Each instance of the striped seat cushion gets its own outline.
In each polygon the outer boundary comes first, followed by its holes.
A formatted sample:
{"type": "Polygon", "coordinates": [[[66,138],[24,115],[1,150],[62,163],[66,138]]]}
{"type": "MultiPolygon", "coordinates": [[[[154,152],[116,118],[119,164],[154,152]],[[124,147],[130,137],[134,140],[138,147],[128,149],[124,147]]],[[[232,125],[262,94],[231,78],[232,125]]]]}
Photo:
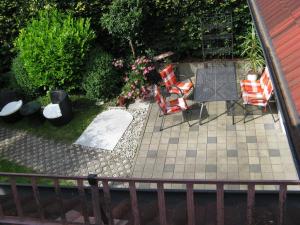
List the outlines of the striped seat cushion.
{"type": "Polygon", "coordinates": [[[173,69],[172,65],[168,65],[167,67],[160,72],[160,74],[169,93],[174,94],[181,94],[181,92],[185,95],[193,88],[193,84],[190,82],[183,82],[177,81],[176,76],[173,69]]]}
{"type": "Polygon", "coordinates": [[[244,103],[245,104],[249,104],[259,106],[266,106],[271,96],[273,91],[273,87],[268,68],[266,68],[263,73],[259,81],[242,80],[240,83],[242,92],[242,96],[244,103]]]}

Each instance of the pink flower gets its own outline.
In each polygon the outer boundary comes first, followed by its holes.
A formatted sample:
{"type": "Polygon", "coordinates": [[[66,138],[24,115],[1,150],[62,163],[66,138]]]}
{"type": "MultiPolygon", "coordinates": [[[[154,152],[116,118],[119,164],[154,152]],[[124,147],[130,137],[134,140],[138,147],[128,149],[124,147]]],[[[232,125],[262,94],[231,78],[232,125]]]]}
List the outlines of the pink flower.
{"type": "Polygon", "coordinates": [[[132,95],[132,92],[128,92],[127,96],[128,96],[129,99],[132,95]]]}
{"type": "Polygon", "coordinates": [[[147,69],[150,71],[154,70],[156,68],[153,66],[149,66],[147,69]]]}
{"type": "Polygon", "coordinates": [[[128,76],[126,76],[123,78],[126,83],[129,79],[128,76]]]}
{"type": "Polygon", "coordinates": [[[145,70],[144,68],[143,75],[145,75],[149,73],[149,72],[148,68],[146,68],[145,70]]]}

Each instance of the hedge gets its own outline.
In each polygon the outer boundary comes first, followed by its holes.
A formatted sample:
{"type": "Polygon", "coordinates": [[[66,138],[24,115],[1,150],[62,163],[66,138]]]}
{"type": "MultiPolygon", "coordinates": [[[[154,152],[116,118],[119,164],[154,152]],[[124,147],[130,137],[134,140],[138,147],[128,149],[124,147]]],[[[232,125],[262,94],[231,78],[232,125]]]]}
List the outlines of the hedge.
{"type": "MultiPolygon", "coordinates": [[[[142,28],[137,35],[134,41],[140,51],[149,48],[154,49],[157,53],[167,50],[172,50],[176,52],[180,58],[193,57],[199,57],[201,52],[201,32],[199,18],[204,15],[213,15],[217,12],[232,12],[234,23],[233,33],[234,31],[235,55],[240,56],[241,51],[239,48],[242,40],[238,38],[245,33],[251,21],[250,13],[247,4],[245,0],[188,0],[184,1],[178,0],[137,0],[143,8],[143,15],[142,28]]],[[[37,15],[38,10],[43,9],[49,5],[53,5],[62,10],[71,13],[76,17],[91,18],[91,26],[96,32],[98,41],[104,49],[111,50],[113,54],[124,54],[128,49],[118,39],[111,36],[101,26],[100,18],[103,14],[108,12],[108,7],[113,0],[75,0],[71,1],[59,0],[40,0],[42,1],[30,0],[26,1],[20,0],[2,0],[0,4],[0,73],[8,67],[14,54],[12,43],[17,36],[20,29],[25,26],[27,20],[37,15]]]]}

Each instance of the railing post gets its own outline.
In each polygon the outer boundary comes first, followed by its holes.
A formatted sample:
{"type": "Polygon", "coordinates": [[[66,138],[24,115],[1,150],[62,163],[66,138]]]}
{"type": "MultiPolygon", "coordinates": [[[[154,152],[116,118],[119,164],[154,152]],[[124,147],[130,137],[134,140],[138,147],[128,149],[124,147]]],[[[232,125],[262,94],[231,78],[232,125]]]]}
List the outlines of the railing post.
{"type": "Polygon", "coordinates": [[[81,211],[84,219],[84,223],[88,224],[90,222],[89,219],[87,209],[87,203],[85,191],[83,185],[83,181],[84,180],[80,179],[78,180],[77,181],[78,193],[80,197],[81,207],[81,211]]]}
{"type": "Polygon", "coordinates": [[[56,177],[54,180],[55,193],[57,202],[58,202],[60,209],[61,218],[61,222],[62,224],[66,224],[66,220],[65,211],[62,198],[61,191],[59,183],[59,181],[56,177]]]}
{"type": "Polygon", "coordinates": [[[286,206],[286,200],[287,190],[287,186],[286,184],[282,184],[280,185],[279,200],[279,210],[278,225],[284,225],[285,223],[286,206]]]}
{"type": "Polygon", "coordinates": [[[187,186],[187,211],[188,221],[188,225],[195,225],[195,212],[194,203],[194,199],[193,184],[191,183],[189,183],[185,186],[187,186]]]}
{"type": "Polygon", "coordinates": [[[10,177],[10,179],[12,191],[13,196],[15,205],[16,205],[17,212],[17,216],[19,217],[23,217],[23,211],[21,205],[21,203],[19,197],[17,188],[16,183],[15,177],[10,177]]]}
{"type": "Polygon", "coordinates": [[[103,180],[102,182],[103,186],[104,198],[105,208],[106,216],[108,219],[108,225],[114,225],[114,219],[113,221],[112,211],[111,200],[110,191],[109,187],[108,182],[107,180],[103,180]]]}
{"type": "Polygon", "coordinates": [[[37,178],[33,177],[31,179],[32,188],[35,200],[37,207],[37,211],[38,209],[39,216],[42,221],[44,221],[45,218],[43,205],[41,204],[39,191],[37,186],[36,179],[37,178]]]}
{"type": "Polygon", "coordinates": [[[247,225],[252,225],[253,223],[253,211],[255,200],[255,185],[253,184],[248,184],[247,201],[247,225]]]}
{"type": "Polygon", "coordinates": [[[89,184],[91,187],[92,200],[93,210],[94,215],[95,219],[96,225],[104,225],[103,221],[102,220],[100,205],[99,195],[98,182],[97,178],[97,174],[89,174],[88,176],[88,180],[89,184]]]}
{"type": "Polygon", "coordinates": [[[164,187],[163,182],[158,182],[157,184],[158,198],[159,214],[160,221],[160,225],[167,225],[166,213],[165,198],[164,191],[164,187]]]}
{"type": "Polygon", "coordinates": [[[224,225],[224,185],[222,183],[218,183],[217,186],[217,225],[224,225]]]}
{"type": "Polygon", "coordinates": [[[130,196],[132,212],[134,221],[133,225],[134,224],[135,225],[140,225],[140,221],[138,205],[136,190],[135,183],[134,181],[129,181],[129,186],[130,196]]]}

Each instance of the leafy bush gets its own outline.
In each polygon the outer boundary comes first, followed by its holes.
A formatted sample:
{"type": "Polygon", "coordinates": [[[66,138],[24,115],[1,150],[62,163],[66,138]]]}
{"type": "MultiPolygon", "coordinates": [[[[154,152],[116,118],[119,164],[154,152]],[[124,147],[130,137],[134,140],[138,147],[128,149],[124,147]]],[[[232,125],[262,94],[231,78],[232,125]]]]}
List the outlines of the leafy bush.
{"type": "Polygon", "coordinates": [[[151,61],[152,60],[150,60],[144,56],[137,58],[132,65],[130,70],[127,74],[124,79],[126,83],[122,89],[122,92],[120,96],[121,97],[125,98],[127,100],[133,100],[137,98],[143,98],[148,97],[148,96],[150,92],[149,83],[149,77],[155,69],[154,64],[153,66],[151,61]]]}
{"type": "Polygon", "coordinates": [[[20,34],[15,43],[19,53],[20,60],[24,63],[24,67],[28,75],[28,82],[30,82],[34,90],[38,90],[42,88],[45,90],[49,90],[55,88],[60,88],[69,91],[80,88],[82,78],[80,74],[85,59],[91,43],[95,36],[94,32],[90,29],[90,21],[83,19],[75,19],[70,15],[66,15],[54,9],[40,11],[38,17],[30,22],[26,28],[21,30],[20,34]]]}
{"type": "Polygon", "coordinates": [[[109,33],[118,38],[128,40],[134,59],[135,57],[135,50],[133,44],[133,39],[141,22],[142,18],[142,9],[139,4],[140,1],[132,0],[113,0],[111,5],[109,7],[109,12],[104,14],[101,18],[101,22],[103,27],[107,29],[109,33]]]}
{"type": "Polygon", "coordinates": [[[249,67],[250,68],[245,68],[249,71],[248,72],[252,71],[250,72],[258,73],[259,70],[263,67],[265,63],[263,55],[263,52],[259,41],[253,24],[252,25],[248,30],[246,34],[242,37],[243,43],[241,45],[241,51],[242,49],[241,55],[245,57],[250,62],[249,67]]]}
{"type": "Polygon", "coordinates": [[[24,69],[24,64],[19,55],[13,60],[12,65],[12,71],[17,84],[24,93],[28,96],[35,96],[36,93],[35,88],[32,83],[31,83],[27,72],[26,71],[25,67],[24,69]]]}
{"type": "Polygon", "coordinates": [[[94,100],[99,99],[105,100],[109,98],[113,97],[117,95],[120,89],[121,77],[117,69],[113,67],[113,58],[110,54],[100,50],[95,49],[91,55],[88,65],[84,76],[83,87],[86,92],[86,96],[90,99],[94,100]]]}

